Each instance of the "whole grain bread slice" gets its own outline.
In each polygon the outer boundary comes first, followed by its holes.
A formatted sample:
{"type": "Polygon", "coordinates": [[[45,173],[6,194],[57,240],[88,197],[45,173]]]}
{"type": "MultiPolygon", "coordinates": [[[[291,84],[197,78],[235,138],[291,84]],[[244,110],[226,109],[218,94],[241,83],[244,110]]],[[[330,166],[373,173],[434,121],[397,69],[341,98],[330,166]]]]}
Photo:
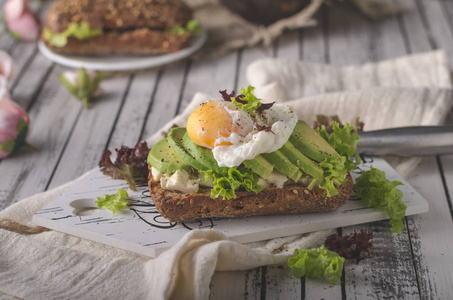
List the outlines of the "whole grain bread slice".
{"type": "Polygon", "coordinates": [[[265,189],[259,193],[249,192],[245,191],[241,192],[236,192],[237,197],[229,200],[225,200],[221,197],[213,200],[210,196],[210,189],[202,188],[196,193],[188,194],[172,191],[162,189],[159,181],[155,180],[150,171],[149,176],[149,188],[152,199],[156,208],[163,217],[174,222],[186,222],[201,218],[213,217],[228,218],[264,215],[331,211],[345,204],[348,200],[352,191],[353,182],[351,176],[348,174],[346,182],[338,188],[339,192],[336,196],[327,197],[327,193],[324,189],[316,188],[310,190],[305,187],[298,185],[289,185],[282,188],[272,187],[265,189]]]}
{"type": "Polygon", "coordinates": [[[186,4],[179,0],[58,0],[53,3],[48,11],[45,26],[55,33],[64,32],[71,22],[81,23],[86,21],[92,29],[102,29],[105,31],[113,30],[118,31],[141,28],[148,28],[161,29],[170,28],[186,24],[192,17],[192,11],[186,4]]]}

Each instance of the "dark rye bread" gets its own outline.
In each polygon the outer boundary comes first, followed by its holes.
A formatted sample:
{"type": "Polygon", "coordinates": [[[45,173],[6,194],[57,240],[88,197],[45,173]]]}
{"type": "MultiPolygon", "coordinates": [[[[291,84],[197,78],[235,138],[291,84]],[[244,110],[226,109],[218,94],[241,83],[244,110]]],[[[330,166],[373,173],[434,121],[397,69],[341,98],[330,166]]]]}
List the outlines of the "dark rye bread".
{"type": "Polygon", "coordinates": [[[149,176],[149,188],[151,196],[156,208],[163,217],[174,222],[185,222],[200,218],[215,217],[228,218],[252,216],[312,212],[323,212],[333,210],[345,204],[348,200],[352,191],[353,182],[351,176],[348,174],[347,181],[339,187],[339,193],[333,197],[327,198],[326,191],[318,188],[311,190],[301,186],[295,185],[286,186],[282,188],[272,187],[268,188],[257,194],[253,192],[236,192],[237,197],[229,200],[217,199],[210,198],[210,189],[202,188],[196,193],[192,194],[186,194],[174,191],[165,190],[161,188],[160,182],[155,180],[150,171],[149,176]]]}
{"type": "Polygon", "coordinates": [[[136,54],[140,55],[169,53],[176,52],[188,46],[194,33],[189,32],[182,34],[171,34],[163,29],[185,25],[192,17],[192,13],[189,7],[179,0],[60,0],[53,3],[48,12],[45,27],[56,33],[65,31],[71,22],[81,23],[86,21],[92,29],[103,29],[103,34],[95,37],[79,40],[73,37],[68,38],[67,44],[63,47],[56,47],[50,44],[42,37],[42,39],[48,48],[55,53],[77,55],[111,55],[119,54],[123,55],[136,54]]]}
{"type": "Polygon", "coordinates": [[[71,22],[81,23],[86,21],[92,29],[99,28],[105,30],[124,30],[142,28],[164,29],[178,26],[186,24],[192,17],[192,13],[190,8],[180,0],[60,0],[54,2],[48,10],[45,26],[54,32],[63,32],[71,22]]]}

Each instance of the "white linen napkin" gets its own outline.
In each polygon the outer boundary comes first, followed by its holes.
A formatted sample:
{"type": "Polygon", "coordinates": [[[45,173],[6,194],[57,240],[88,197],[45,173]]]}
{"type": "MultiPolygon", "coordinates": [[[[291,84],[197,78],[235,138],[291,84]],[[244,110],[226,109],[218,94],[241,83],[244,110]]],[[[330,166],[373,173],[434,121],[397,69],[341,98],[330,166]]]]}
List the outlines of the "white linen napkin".
{"type": "MultiPolygon", "coordinates": [[[[155,259],[151,259],[119,249],[55,231],[50,231],[28,236],[0,229],[0,292],[17,297],[29,299],[75,298],[96,299],[209,299],[209,284],[214,271],[243,270],[265,265],[284,263],[295,247],[302,248],[311,247],[326,237],[331,231],[324,231],[302,236],[292,236],[259,243],[244,245],[229,241],[226,237],[214,230],[193,231],[189,233],[176,245],[155,259]]],[[[266,59],[251,63],[247,72],[250,83],[257,87],[257,93],[267,101],[287,102],[293,106],[301,118],[307,120],[317,113],[338,114],[344,121],[360,115],[367,129],[409,125],[441,125],[452,106],[451,87],[446,57],[442,50],[373,64],[335,67],[274,59],[266,59]]],[[[31,216],[38,210],[76,182],[76,180],[58,188],[23,200],[0,212],[0,219],[7,218],[31,225],[31,216]]],[[[190,111],[211,96],[198,93],[184,112],[166,125],[163,130],[170,128],[173,124],[184,125],[190,111]]],[[[400,172],[407,173],[414,165],[414,161],[397,160],[391,162],[400,172]]],[[[161,130],[147,140],[152,144],[161,138],[161,130]]]]}

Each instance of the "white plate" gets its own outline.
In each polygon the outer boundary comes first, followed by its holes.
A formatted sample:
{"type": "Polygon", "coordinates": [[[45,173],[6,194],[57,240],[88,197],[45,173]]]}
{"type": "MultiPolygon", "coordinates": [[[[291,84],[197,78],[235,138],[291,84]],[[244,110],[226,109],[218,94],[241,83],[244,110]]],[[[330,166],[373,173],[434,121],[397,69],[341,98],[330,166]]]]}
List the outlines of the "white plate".
{"type": "Polygon", "coordinates": [[[141,56],[116,56],[112,55],[108,56],[86,56],[64,55],[58,54],[53,52],[41,41],[38,42],[38,47],[40,51],[44,56],[52,61],[65,66],[76,68],[84,68],[92,70],[105,71],[127,71],[143,69],[159,66],[180,60],[192,54],[199,49],[205,43],[207,36],[206,30],[203,30],[201,34],[194,38],[189,46],[177,52],[168,54],[141,56]]]}

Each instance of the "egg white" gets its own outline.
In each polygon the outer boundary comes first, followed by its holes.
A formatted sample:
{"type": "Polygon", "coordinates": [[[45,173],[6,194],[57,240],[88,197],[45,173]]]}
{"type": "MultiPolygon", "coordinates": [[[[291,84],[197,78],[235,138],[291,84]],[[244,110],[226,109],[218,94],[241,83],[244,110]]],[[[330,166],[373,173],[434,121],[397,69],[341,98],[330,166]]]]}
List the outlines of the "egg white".
{"type": "Polygon", "coordinates": [[[256,112],[247,112],[239,109],[235,106],[228,102],[223,102],[223,106],[232,117],[233,127],[236,130],[228,137],[221,137],[216,140],[212,151],[215,159],[221,167],[232,167],[239,166],[243,161],[252,159],[262,153],[268,153],[273,152],[281,148],[288,140],[298,120],[297,115],[290,106],[280,104],[276,104],[260,113],[256,112]],[[258,130],[256,124],[263,126],[269,126],[269,130],[258,130]],[[225,142],[229,142],[233,145],[218,145],[225,142]]]}

